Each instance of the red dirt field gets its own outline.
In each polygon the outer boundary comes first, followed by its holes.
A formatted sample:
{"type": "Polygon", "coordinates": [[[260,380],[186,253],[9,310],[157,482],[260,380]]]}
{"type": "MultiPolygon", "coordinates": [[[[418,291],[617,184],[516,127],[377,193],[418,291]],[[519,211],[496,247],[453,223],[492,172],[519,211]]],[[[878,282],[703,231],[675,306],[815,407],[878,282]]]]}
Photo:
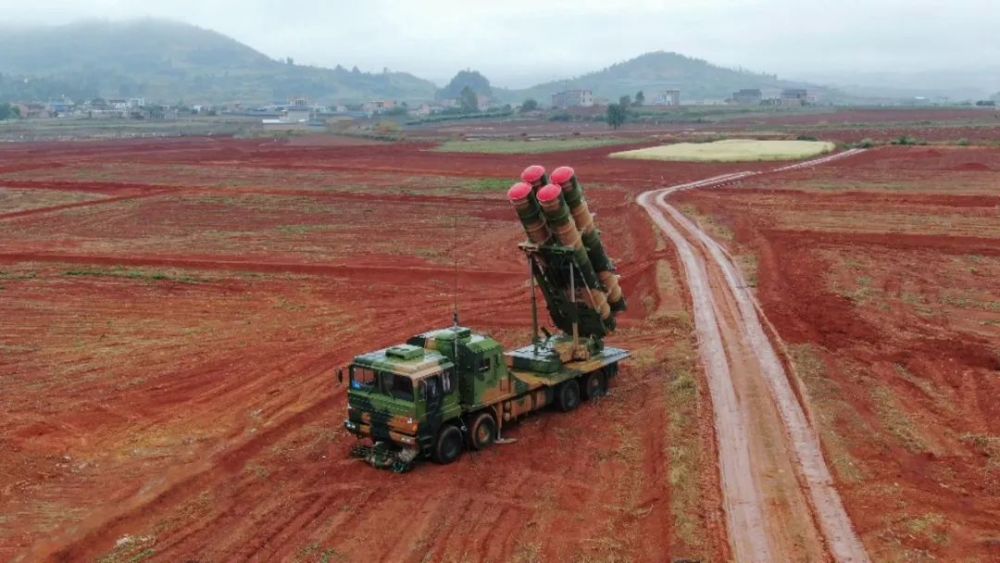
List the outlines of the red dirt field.
{"type": "MultiPolygon", "coordinates": [[[[305,148],[213,139],[174,141],[34,145],[0,149],[0,185],[37,194],[32,213],[3,215],[4,246],[0,253],[0,372],[5,383],[0,441],[0,558],[223,560],[250,558],[416,560],[657,559],[662,552],[695,559],[724,559],[727,550],[713,465],[710,410],[703,397],[684,308],[675,277],[617,173],[640,174],[644,184],[663,171],[608,161],[607,169],[595,166],[589,194],[611,248],[621,264],[632,306],[616,338],[629,341],[637,354],[611,395],[567,417],[543,412],[505,433],[518,441],[441,468],[427,463],[403,477],[375,470],[347,456],[353,441],[341,428],[346,403],[332,376],[352,355],[449,322],[455,284],[463,322],[493,334],[509,345],[523,342],[530,320],[522,262],[516,251],[523,234],[502,195],[507,185],[487,178],[517,176],[524,158],[457,157],[424,151],[422,145],[305,148]],[[101,199],[67,207],[63,193],[97,194],[101,199]],[[24,158],[60,163],[51,169],[16,166],[24,158]]],[[[550,164],[595,159],[585,154],[547,156],[550,164]]],[[[701,172],[678,166],[677,175],[701,172]]]]}
{"type": "Polygon", "coordinates": [[[745,181],[742,186],[684,193],[675,200],[694,213],[749,266],[764,310],[790,348],[806,387],[844,503],[874,560],[996,560],[1000,555],[1000,403],[1000,240],[1000,151],[970,148],[885,148],[820,168],[745,181]]]}
{"type": "MultiPolygon", "coordinates": [[[[0,559],[332,560],[727,560],[730,554],[716,466],[712,411],[692,334],[689,300],[678,261],[634,200],[645,189],[766,166],[611,161],[602,148],[537,156],[453,154],[428,151],[432,144],[281,143],[213,138],[105,142],[41,143],[0,146],[0,382],[0,559]],[[528,418],[504,435],[517,440],[441,468],[427,462],[405,476],[377,471],[348,457],[353,440],[341,428],[346,402],[333,373],[355,354],[449,322],[456,284],[462,322],[512,345],[525,341],[530,320],[523,263],[515,246],[524,236],[503,196],[505,181],[535,161],[576,166],[609,250],[619,263],[630,307],[612,341],[635,352],[609,396],[568,415],[547,412],[528,418]]],[[[822,168],[744,181],[744,186],[678,195],[733,252],[741,253],[767,315],[794,352],[845,505],[873,559],[993,557],[998,541],[997,365],[997,257],[996,149],[886,148],[822,168]]]]}

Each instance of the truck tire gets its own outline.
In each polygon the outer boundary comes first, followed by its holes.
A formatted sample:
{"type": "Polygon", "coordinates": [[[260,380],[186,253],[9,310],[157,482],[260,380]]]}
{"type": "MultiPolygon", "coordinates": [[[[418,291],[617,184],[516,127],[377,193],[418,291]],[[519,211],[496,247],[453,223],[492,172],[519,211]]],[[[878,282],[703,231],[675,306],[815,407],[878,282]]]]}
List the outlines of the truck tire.
{"type": "Polygon", "coordinates": [[[564,382],[557,387],[556,392],[556,405],[559,410],[563,412],[568,412],[573,410],[579,406],[580,402],[580,389],[578,381],[575,378],[564,382]]]}
{"type": "Polygon", "coordinates": [[[434,445],[433,454],[434,461],[443,465],[449,464],[458,459],[461,455],[463,451],[463,441],[461,432],[455,425],[447,425],[440,430],[434,445]]]}
{"type": "Polygon", "coordinates": [[[587,400],[604,395],[607,390],[607,379],[601,371],[596,371],[590,373],[585,376],[582,392],[583,398],[587,400]]]}
{"type": "Polygon", "coordinates": [[[469,443],[472,448],[476,450],[482,450],[487,448],[495,442],[496,436],[496,421],[490,413],[486,412],[482,412],[475,417],[472,423],[469,427],[469,443]]]}

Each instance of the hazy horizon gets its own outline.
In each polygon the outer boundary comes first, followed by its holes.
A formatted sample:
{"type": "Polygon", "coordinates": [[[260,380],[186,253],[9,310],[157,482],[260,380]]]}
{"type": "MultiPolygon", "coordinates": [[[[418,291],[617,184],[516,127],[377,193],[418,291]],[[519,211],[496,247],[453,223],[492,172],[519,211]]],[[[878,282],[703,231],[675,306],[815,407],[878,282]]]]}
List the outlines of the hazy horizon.
{"type": "Polygon", "coordinates": [[[674,51],[723,66],[776,74],[783,78],[833,82],[867,75],[989,71],[982,77],[981,88],[1000,89],[998,64],[987,62],[1000,60],[1000,43],[995,34],[1000,14],[987,0],[960,0],[946,4],[927,0],[829,3],[782,0],[740,2],[733,0],[656,2],[640,0],[614,6],[593,0],[553,0],[538,5],[527,0],[510,0],[502,5],[441,0],[407,3],[376,0],[362,6],[307,0],[290,9],[275,0],[146,2],[56,0],[36,5],[0,0],[7,25],[59,25],[85,19],[116,21],[150,17],[186,22],[225,34],[273,58],[293,57],[297,63],[328,67],[338,65],[380,72],[383,67],[408,72],[443,85],[460,69],[478,69],[497,86],[519,88],[550,80],[580,75],[654,50],[674,51]]]}

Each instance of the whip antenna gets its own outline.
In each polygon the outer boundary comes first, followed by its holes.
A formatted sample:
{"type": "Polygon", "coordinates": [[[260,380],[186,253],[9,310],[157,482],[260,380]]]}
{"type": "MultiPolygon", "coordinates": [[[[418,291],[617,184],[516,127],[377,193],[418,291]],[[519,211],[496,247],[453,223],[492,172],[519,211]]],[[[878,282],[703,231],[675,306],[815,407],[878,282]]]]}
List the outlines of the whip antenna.
{"type": "Polygon", "coordinates": [[[458,263],[457,250],[458,246],[457,235],[457,214],[453,218],[453,248],[452,252],[453,256],[453,326],[459,326],[459,314],[457,294],[458,290],[458,263]]]}

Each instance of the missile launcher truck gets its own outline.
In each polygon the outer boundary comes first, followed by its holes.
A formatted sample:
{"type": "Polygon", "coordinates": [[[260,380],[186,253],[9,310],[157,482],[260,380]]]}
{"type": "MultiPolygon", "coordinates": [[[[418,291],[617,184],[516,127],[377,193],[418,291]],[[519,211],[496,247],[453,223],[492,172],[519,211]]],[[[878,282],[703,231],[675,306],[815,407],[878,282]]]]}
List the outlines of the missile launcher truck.
{"type": "Polygon", "coordinates": [[[525,229],[528,241],[520,245],[529,265],[532,313],[532,343],[506,353],[494,339],[458,325],[457,313],[453,326],[413,336],[406,343],[359,355],[349,365],[347,430],[362,440],[352,453],[375,466],[405,472],[422,456],[443,464],[454,462],[466,449],[481,450],[498,442],[502,428],[529,413],[551,405],[564,412],[574,410],[582,401],[605,394],[609,381],[617,375],[620,362],[629,356],[628,351],[604,345],[604,338],[615,330],[616,315],[627,308],[613,262],[608,258],[573,168],[559,167],[550,176],[538,165],[525,168],[520,181],[509,189],[508,198],[525,229]],[[540,289],[552,321],[561,333],[553,335],[538,326],[536,286],[540,289]]]}

